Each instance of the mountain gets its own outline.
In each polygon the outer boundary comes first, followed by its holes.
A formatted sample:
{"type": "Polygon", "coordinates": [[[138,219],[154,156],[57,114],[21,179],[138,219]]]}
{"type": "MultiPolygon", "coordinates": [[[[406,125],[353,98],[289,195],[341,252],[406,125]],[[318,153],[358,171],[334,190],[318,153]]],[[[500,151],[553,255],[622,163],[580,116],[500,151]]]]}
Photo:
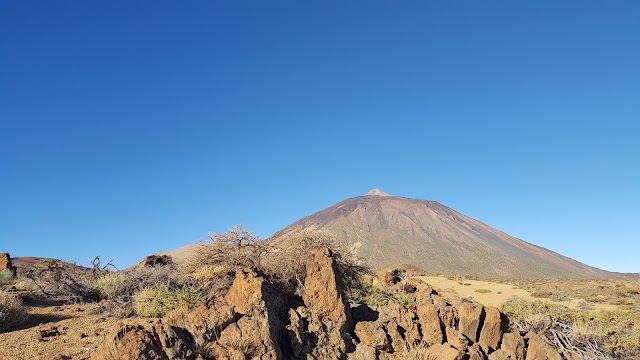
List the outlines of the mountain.
{"type": "Polygon", "coordinates": [[[547,249],[523,241],[460,213],[434,201],[412,199],[390,195],[376,188],[365,195],[345,200],[300,220],[273,235],[274,240],[289,232],[303,228],[311,228],[326,231],[348,246],[374,268],[394,266],[401,264],[411,265],[432,273],[467,275],[494,278],[532,279],[541,278],[600,278],[624,276],[589,266],[547,249]]]}

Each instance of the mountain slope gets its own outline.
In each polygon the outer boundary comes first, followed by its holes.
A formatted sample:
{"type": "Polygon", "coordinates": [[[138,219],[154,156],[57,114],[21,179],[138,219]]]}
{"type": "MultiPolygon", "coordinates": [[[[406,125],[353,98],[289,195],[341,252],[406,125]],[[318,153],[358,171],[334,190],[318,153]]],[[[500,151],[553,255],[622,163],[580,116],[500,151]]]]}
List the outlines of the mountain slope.
{"type": "Polygon", "coordinates": [[[313,228],[329,232],[346,244],[374,268],[392,266],[400,264],[409,264],[434,273],[469,275],[504,278],[590,278],[613,277],[621,275],[594,268],[544,248],[523,241],[466,216],[436,202],[391,196],[375,188],[366,195],[348,199],[300,220],[273,235],[274,240],[284,234],[299,228],[313,228]]]}

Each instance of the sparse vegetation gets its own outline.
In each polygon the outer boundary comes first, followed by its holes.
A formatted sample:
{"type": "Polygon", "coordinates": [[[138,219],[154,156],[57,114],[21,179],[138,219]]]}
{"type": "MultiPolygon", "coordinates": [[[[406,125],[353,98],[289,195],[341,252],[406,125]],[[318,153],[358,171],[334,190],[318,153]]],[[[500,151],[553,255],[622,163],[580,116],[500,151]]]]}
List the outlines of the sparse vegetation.
{"type": "Polygon", "coordinates": [[[206,297],[205,291],[199,287],[186,285],[178,288],[171,287],[163,284],[149,288],[145,288],[134,296],[134,308],[139,315],[149,317],[162,317],[170,311],[181,308],[191,309],[203,303],[206,297]]]}
{"type": "Polygon", "coordinates": [[[533,330],[546,336],[548,341],[555,346],[564,346],[570,351],[576,353],[582,352],[601,359],[606,353],[610,356],[627,358],[640,355],[640,319],[637,312],[626,310],[604,311],[594,311],[590,309],[572,309],[565,306],[539,301],[525,301],[517,299],[512,299],[500,308],[509,318],[512,324],[520,330],[525,331],[533,330]],[[564,340],[567,344],[559,345],[557,339],[564,340]]]}
{"type": "Polygon", "coordinates": [[[280,288],[284,293],[292,296],[301,295],[306,274],[305,264],[307,251],[312,248],[326,246],[332,251],[337,267],[339,277],[347,284],[352,284],[363,273],[369,270],[345,248],[326,233],[317,231],[303,230],[289,233],[276,243],[265,241],[239,225],[224,234],[214,233],[210,234],[208,241],[200,246],[186,270],[191,276],[207,283],[211,282],[221,276],[232,275],[237,269],[247,267],[256,270],[265,276],[269,282],[280,288]]]}
{"type": "Polygon", "coordinates": [[[52,259],[41,259],[34,268],[26,272],[26,277],[33,281],[39,290],[46,295],[60,297],[72,301],[80,302],[83,301],[95,301],[99,300],[99,291],[96,287],[97,274],[90,269],[66,262],[52,259]]]}
{"type": "Polygon", "coordinates": [[[0,272],[0,285],[11,285],[15,284],[16,280],[17,280],[11,271],[7,270],[3,270],[1,271],[0,272]]]}
{"type": "Polygon", "coordinates": [[[14,295],[8,293],[0,290],[0,333],[13,330],[27,319],[27,314],[19,298],[14,295]]]}
{"type": "Polygon", "coordinates": [[[489,293],[493,292],[489,289],[478,289],[474,290],[475,292],[485,294],[485,293],[489,293]]]}

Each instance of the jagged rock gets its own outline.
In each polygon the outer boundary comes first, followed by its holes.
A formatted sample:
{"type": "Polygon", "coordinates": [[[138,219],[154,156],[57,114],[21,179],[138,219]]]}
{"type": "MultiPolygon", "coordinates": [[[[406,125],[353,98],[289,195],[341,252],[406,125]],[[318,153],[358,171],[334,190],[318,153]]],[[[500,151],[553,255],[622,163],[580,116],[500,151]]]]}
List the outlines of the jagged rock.
{"type": "Polygon", "coordinates": [[[428,351],[431,357],[426,358],[437,360],[464,360],[464,353],[455,348],[447,343],[443,343],[445,344],[440,344],[429,347],[428,351]]]}
{"type": "Polygon", "coordinates": [[[205,343],[210,341],[218,334],[231,324],[237,321],[241,316],[233,311],[232,307],[227,304],[223,299],[218,298],[214,298],[207,303],[189,311],[186,315],[179,319],[179,323],[175,324],[188,330],[194,337],[198,343],[205,343]]]}
{"type": "Polygon", "coordinates": [[[499,349],[495,351],[488,355],[488,359],[491,360],[511,360],[516,359],[502,349],[499,349]]]}
{"type": "Polygon", "coordinates": [[[505,333],[502,339],[501,349],[513,359],[518,360],[525,360],[525,343],[524,339],[520,334],[515,332],[505,333]]]}
{"type": "Polygon", "coordinates": [[[292,309],[288,310],[289,323],[286,327],[286,335],[294,356],[298,359],[302,354],[311,352],[305,333],[308,327],[308,315],[305,307],[299,307],[298,310],[292,309]]]}
{"type": "Polygon", "coordinates": [[[262,277],[258,277],[254,271],[249,269],[244,269],[237,272],[236,277],[231,287],[225,296],[225,299],[235,312],[241,314],[248,314],[254,306],[264,306],[265,288],[265,281],[262,277]]]}
{"type": "Polygon", "coordinates": [[[468,338],[460,332],[458,330],[450,328],[451,327],[446,327],[445,330],[447,341],[450,345],[461,351],[466,351],[469,346],[470,342],[468,338]]]}
{"type": "Polygon", "coordinates": [[[190,333],[181,328],[175,327],[160,323],[148,326],[124,326],[115,336],[112,340],[104,342],[93,354],[92,359],[101,360],[110,360],[114,359],[127,360],[136,360],[140,359],[151,360],[160,360],[179,359],[194,360],[197,356],[193,350],[194,346],[194,340],[190,333]]]}
{"type": "Polygon", "coordinates": [[[151,255],[144,258],[141,262],[137,264],[137,267],[145,267],[164,266],[173,264],[173,260],[171,256],[166,254],[164,255],[151,255]]]}
{"type": "Polygon", "coordinates": [[[309,319],[308,331],[314,343],[312,355],[319,359],[328,358],[340,358],[343,354],[354,350],[354,345],[349,333],[353,328],[350,310],[341,279],[337,276],[336,266],[331,250],[325,247],[310,250],[307,257],[306,266],[305,291],[303,300],[310,314],[309,319]]]}
{"type": "MultiPolygon", "coordinates": [[[[417,345],[421,340],[420,330],[418,329],[417,314],[400,304],[395,302],[391,302],[386,306],[380,309],[379,310],[379,318],[383,320],[396,325],[400,338],[404,344],[402,345],[398,342],[393,345],[395,351],[401,351],[407,348],[417,345]]],[[[395,331],[396,329],[392,325],[387,326],[388,331],[395,331]]],[[[391,337],[391,332],[388,333],[391,337]]]]}
{"type": "Polygon", "coordinates": [[[14,277],[16,274],[16,268],[12,264],[11,258],[9,253],[0,253],[0,271],[3,271],[7,270],[11,272],[14,277]]]}
{"type": "Polygon", "coordinates": [[[506,318],[497,308],[492,307],[487,311],[480,335],[479,343],[487,346],[494,350],[499,349],[504,329],[507,325],[506,318]]]}
{"type": "Polygon", "coordinates": [[[384,327],[382,325],[379,321],[374,322],[366,321],[357,323],[355,328],[355,332],[361,343],[364,345],[380,351],[391,351],[391,344],[384,327]]]}
{"type": "Polygon", "coordinates": [[[403,329],[398,324],[393,321],[389,321],[386,326],[386,330],[391,342],[392,351],[395,353],[399,353],[405,351],[408,347],[407,343],[403,336],[403,329]]]}
{"type": "Polygon", "coordinates": [[[459,315],[459,331],[463,334],[473,342],[477,342],[480,334],[480,326],[482,319],[483,321],[484,310],[482,306],[476,306],[470,303],[463,303],[459,309],[458,313],[459,315]]]}
{"type": "Polygon", "coordinates": [[[539,335],[530,331],[525,337],[528,341],[528,345],[526,355],[526,360],[562,360],[563,358],[560,354],[539,335]]]}
{"type": "Polygon", "coordinates": [[[281,304],[281,299],[275,291],[265,280],[250,269],[243,269],[237,272],[235,280],[226,295],[225,300],[235,313],[242,315],[235,323],[228,326],[221,332],[219,338],[215,341],[217,345],[211,345],[211,350],[216,358],[230,357],[240,353],[258,359],[282,359],[281,335],[284,331],[284,327],[277,315],[278,309],[281,304]]]}
{"type": "Polygon", "coordinates": [[[445,306],[440,308],[439,311],[440,318],[445,327],[457,328],[458,322],[458,311],[454,306],[450,305],[445,306]]]}
{"type": "Polygon", "coordinates": [[[349,305],[344,290],[344,286],[337,274],[336,267],[331,250],[325,247],[314,249],[309,252],[306,263],[306,270],[305,291],[303,299],[306,306],[312,314],[325,318],[331,319],[336,327],[342,330],[349,330],[352,325],[349,305]]]}
{"type": "Polygon", "coordinates": [[[444,336],[440,319],[436,306],[433,304],[423,303],[425,304],[418,304],[416,307],[417,314],[419,319],[419,323],[422,331],[423,339],[429,345],[441,345],[444,341],[444,336]]]}
{"type": "Polygon", "coordinates": [[[467,351],[468,355],[468,360],[486,360],[487,356],[480,345],[476,343],[469,347],[467,351]]]}

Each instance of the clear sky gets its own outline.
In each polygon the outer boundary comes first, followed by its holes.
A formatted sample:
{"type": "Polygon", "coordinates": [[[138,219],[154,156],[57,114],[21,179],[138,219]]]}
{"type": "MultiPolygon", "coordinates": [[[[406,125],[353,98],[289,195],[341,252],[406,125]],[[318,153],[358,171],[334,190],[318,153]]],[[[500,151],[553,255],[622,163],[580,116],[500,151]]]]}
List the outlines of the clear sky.
{"type": "Polygon", "coordinates": [[[150,254],[183,246],[241,223],[265,237],[300,218],[376,187],[394,195],[434,200],[524,240],[548,248],[591,265],[614,271],[640,273],[640,1],[187,1],[4,1],[0,2],[0,251],[17,256],[55,257],[87,264],[86,258],[100,255],[124,268],[150,254]]]}

